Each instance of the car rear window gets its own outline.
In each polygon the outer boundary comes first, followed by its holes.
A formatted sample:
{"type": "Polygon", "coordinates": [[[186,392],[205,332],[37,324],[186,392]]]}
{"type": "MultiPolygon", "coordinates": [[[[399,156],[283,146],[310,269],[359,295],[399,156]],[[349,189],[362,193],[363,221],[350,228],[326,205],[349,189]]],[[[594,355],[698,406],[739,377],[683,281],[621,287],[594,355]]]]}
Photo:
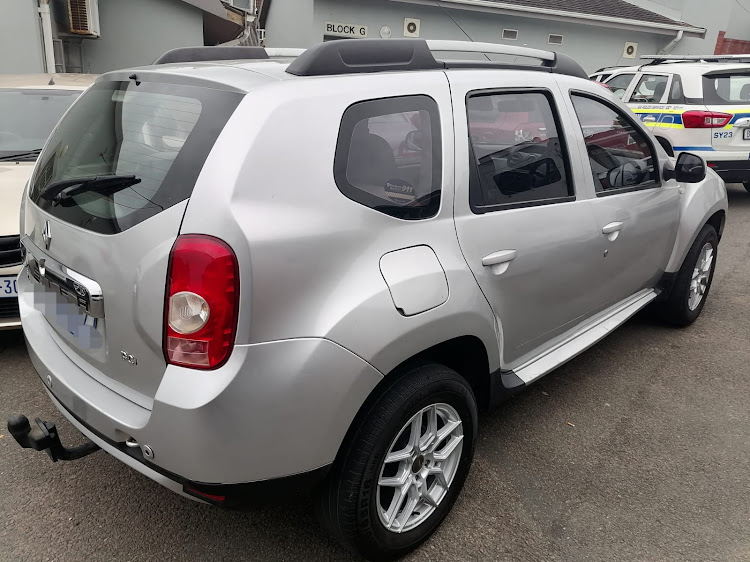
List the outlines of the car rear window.
{"type": "Polygon", "coordinates": [[[31,199],[44,210],[57,218],[86,229],[106,234],[121,232],[190,197],[197,177],[216,139],[242,97],[237,93],[185,85],[128,81],[97,83],[80,98],[53,132],[40,158],[31,183],[31,199]],[[90,190],[73,180],[104,176],[135,177],[119,186],[91,184],[90,190]]]}
{"type": "Polygon", "coordinates": [[[726,74],[711,74],[703,76],[704,104],[709,105],[750,104],[750,73],[728,73],[726,74]]]}

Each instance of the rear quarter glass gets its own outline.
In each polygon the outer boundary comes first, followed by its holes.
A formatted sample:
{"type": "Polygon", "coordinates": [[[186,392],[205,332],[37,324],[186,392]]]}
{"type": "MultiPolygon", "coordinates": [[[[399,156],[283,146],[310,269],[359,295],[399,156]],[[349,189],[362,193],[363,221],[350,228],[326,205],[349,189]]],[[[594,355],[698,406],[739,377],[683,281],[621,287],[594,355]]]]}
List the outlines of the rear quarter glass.
{"type": "Polygon", "coordinates": [[[148,82],[98,82],[77,101],[54,131],[41,156],[32,179],[30,194],[31,200],[47,213],[72,225],[103,234],[114,234],[128,229],[190,197],[197,178],[215,141],[242,98],[242,94],[194,86],[148,82]],[[141,181],[113,192],[85,192],[56,200],[45,196],[45,189],[54,183],[79,178],[109,175],[133,175],[141,181]]]}

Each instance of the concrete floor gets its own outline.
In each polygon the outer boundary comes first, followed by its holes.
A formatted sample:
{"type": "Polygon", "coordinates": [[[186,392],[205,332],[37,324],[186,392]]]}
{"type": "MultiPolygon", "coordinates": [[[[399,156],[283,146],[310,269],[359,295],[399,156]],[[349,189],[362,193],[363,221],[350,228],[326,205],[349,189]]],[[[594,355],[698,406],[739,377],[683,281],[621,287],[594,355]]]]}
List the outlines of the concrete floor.
{"type": "MultiPolygon", "coordinates": [[[[595,347],[552,374],[497,411],[482,417],[475,463],[466,486],[453,511],[433,538],[408,560],[617,561],[750,561],[750,388],[750,197],[741,186],[730,186],[730,212],[711,294],[701,318],[689,329],[675,330],[639,315],[595,347]]],[[[3,428],[0,446],[0,561],[201,561],[350,560],[351,556],[324,536],[304,504],[240,514],[190,502],[167,491],[101,452],[74,463],[51,464],[45,455],[21,450],[3,428]]],[[[21,337],[0,332],[0,414],[22,413],[59,421],[27,357],[21,337]]],[[[66,423],[58,423],[64,438],[71,443],[77,433],[66,423]]]]}

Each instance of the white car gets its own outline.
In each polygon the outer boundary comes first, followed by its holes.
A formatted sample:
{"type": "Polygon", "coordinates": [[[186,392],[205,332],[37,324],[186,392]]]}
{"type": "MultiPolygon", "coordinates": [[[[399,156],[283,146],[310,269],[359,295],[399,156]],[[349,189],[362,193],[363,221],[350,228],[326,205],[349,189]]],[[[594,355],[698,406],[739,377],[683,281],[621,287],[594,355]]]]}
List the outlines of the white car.
{"type": "Polygon", "coordinates": [[[683,151],[700,152],[711,167],[727,182],[741,182],[750,192],[750,64],[744,63],[750,59],[747,55],[728,55],[724,56],[661,56],[641,57],[650,61],[644,65],[618,69],[605,81],[606,85],[636,113],[645,124],[650,127],[668,153],[675,155],[683,151]]]}
{"type": "Polygon", "coordinates": [[[59,120],[77,97],[95,80],[95,76],[83,74],[40,74],[34,75],[0,75],[0,154],[0,330],[21,327],[18,307],[16,278],[21,268],[22,257],[19,234],[19,212],[23,192],[38,156],[48,137],[59,120]]]}

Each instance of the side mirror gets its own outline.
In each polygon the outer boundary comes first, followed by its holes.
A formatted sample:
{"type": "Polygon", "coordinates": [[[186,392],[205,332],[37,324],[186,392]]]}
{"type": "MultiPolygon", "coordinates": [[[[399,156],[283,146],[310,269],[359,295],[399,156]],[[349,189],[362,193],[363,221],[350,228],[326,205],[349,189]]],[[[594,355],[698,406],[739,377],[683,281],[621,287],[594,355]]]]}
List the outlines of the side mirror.
{"type": "Polygon", "coordinates": [[[675,179],[681,183],[698,183],[704,180],[706,176],[706,165],[701,157],[690,153],[684,152],[678,157],[675,169],[675,179]]]}

